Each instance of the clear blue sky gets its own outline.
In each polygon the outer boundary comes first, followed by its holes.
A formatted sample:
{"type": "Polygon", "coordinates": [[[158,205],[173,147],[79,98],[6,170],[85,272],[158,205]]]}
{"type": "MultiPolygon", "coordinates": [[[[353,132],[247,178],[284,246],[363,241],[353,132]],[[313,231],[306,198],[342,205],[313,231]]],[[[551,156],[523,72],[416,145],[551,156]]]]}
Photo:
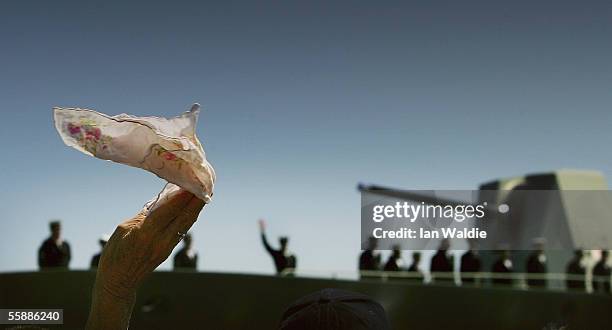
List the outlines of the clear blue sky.
{"type": "Polygon", "coordinates": [[[0,271],[35,269],[37,248],[48,233],[48,219],[62,218],[65,236],[73,248],[72,268],[85,268],[98,248],[96,239],[133,214],[162,188],[163,181],[144,171],[91,158],[63,145],[52,124],[52,105],[90,107],[106,113],[171,116],[180,113],[196,101],[204,105],[197,131],[218,174],[214,200],[204,211],[192,231],[201,257],[199,270],[272,273],[273,265],[260,243],[255,221],[260,217],[268,218],[270,239],[283,234],[291,235],[290,248],[298,255],[300,269],[319,271],[354,270],[359,248],[359,195],[355,188],[359,181],[413,189],[470,189],[489,179],[560,168],[599,169],[611,178],[612,61],[612,3],[605,1],[478,1],[327,2],[309,1],[225,1],[217,3],[166,1],[3,1],[0,5],[0,137],[4,145],[0,177],[3,187],[0,191],[0,271]]]}

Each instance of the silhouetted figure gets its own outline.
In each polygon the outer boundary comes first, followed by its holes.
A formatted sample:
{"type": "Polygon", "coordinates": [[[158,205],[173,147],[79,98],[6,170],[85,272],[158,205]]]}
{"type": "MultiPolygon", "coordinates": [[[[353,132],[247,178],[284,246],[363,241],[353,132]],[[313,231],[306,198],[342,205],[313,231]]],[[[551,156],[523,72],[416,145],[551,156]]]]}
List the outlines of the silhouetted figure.
{"type": "MultiPolygon", "coordinates": [[[[359,271],[380,271],[381,255],[375,251],[377,244],[377,240],[373,237],[369,237],[367,249],[362,252],[359,258],[359,271]]],[[[360,277],[374,277],[371,275],[362,273],[360,277]]]]}
{"type": "Polygon", "coordinates": [[[401,257],[401,251],[400,246],[396,245],[393,248],[392,253],[389,257],[389,258],[385,264],[384,269],[384,271],[389,272],[397,272],[402,270],[401,265],[402,262],[401,257]]]}
{"type": "Polygon", "coordinates": [[[99,263],[102,253],[102,251],[104,247],[108,241],[109,237],[108,235],[104,235],[99,239],[99,243],[101,247],[101,251],[92,257],[90,264],[90,268],[92,268],[93,269],[98,267],[99,263]]]}
{"type": "Polygon", "coordinates": [[[183,239],[183,247],[175,254],[174,259],[174,270],[191,270],[195,271],[197,268],[197,263],[198,257],[197,252],[193,249],[192,244],[193,242],[191,234],[187,233],[183,239]]]}
{"type": "MultiPolygon", "coordinates": [[[[492,273],[499,274],[513,274],[513,264],[510,258],[510,252],[507,250],[500,252],[500,256],[492,266],[492,273]]],[[[496,285],[511,285],[513,282],[512,278],[508,277],[509,278],[493,278],[492,283],[496,285]]]]}
{"type": "Polygon", "coordinates": [[[438,282],[454,282],[452,277],[453,267],[453,260],[451,256],[447,256],[447,252],[450,245],[449,240],[445,239],[441,241],[439,248],[437,252],[433,257],[431,261],[430,270],[434,278],[436,277],[435,273],[446,273],[446,276],[440,276],[435,280],[438,282]]]}
{"type": "Polygon", "coordinates": [[[595,266],[593,270],[593,275],[594,279],[593,282],[593,286],[594,292],[609,294],[611,293],[610,288],[610,283],[611,269],[607,262],[609,254],[609,250],[602,250],[601,258],[599,262],[595,266]]]}
{"type": "Polygon", "coordinates": [[[295,256],[289,253],[287,249],[288,243],[288,238],[283,236],[279,238],[280,249],[276,250],[271,247],[268,242],[265,233],[265,223],[262,219],[259,222],[262,242],[266,250],[270,255],[273,259],[275,266],[277,274],[282,275],[291,275],[293,271],[296,267],[297,261],[295,256]],[[289,274],[285,274],[284,271],[289,271],[289,274]]]}
{"type": "Polygon", "coordinates": [[[412,257],[412,262],[410,266],[408,267],[407,271],[415,274],[412,275],[419,275],[414,277],[410,277],[410,280],[417,282],[423,282],[423,275],[419,268],[420,261],[421,259],[421,253],[417,252],[413,252],[412,257]]]}
{"type": "Polygon", "coordinates": [[[463,284],[475,284],[475,278],[473,274],[468,275],[464,275],[464,273],[476,273],[481,271],[481,261],[478,252],[475,248],[474,243],[470,241],[470,249],[466,253],[462,255],[461,260],[460,266],[461,280],[463,284]]]}
{"type": "Polygon", "coordinates": [[[586,291],[586,283],[585,279],[586,269],[582,263],[583,251],[581,250],[577,250],[574,252],[574,256],[567,265],[566,270],[566,274],[570,276],[580,276],[581,280],[575,279],[566,279],[566,288],[569,290],[575,290],[586,291]]]}
{"type": "Polygon", "coordinates": [[[38,251],[38,263],[41,270],[52,268],[68,268],[71,257],[71,253],[69,244],[61,238],[61,223],[58,221],[53,221],[48,225],[50,226],[51,236],[43,242],[38,251]]]}
{"type": "MultiPolygon", "coordinates": [[[[534,244],[534,250],[529,256],[527,260],[526,269],[528,274],[547,274],[547,260],[546,256],[544,252],[544,243],[541,241],[536,241],[534,244]]],[[[528,286],[533,287],[545,287],[547,281],[544,279],[536,279],[528,278],[527,281],[528,286]]]]}

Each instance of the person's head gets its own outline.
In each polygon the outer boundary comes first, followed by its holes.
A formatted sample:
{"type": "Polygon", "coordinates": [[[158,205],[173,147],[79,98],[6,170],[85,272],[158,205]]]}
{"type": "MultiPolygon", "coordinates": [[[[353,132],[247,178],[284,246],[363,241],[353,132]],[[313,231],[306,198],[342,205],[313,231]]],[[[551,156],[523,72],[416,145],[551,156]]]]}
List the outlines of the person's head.
{"type": "Polygon", "coordinates": [[[373,236],[370,236],[368,239],[368,244],[367,249],[370,250],[375,250],[377,247],[378,243],[377,239],[373,236]]]}
{"type": "Polygon", "coordinates": [[[544,252],[545,242],[544,238],[535,238],[533,242],[533,247],[534,251],[538,253],[542,253],[544,252]]]}
{"type": "Polygon", "coordinates": [[[392,255],[395,259],[396,257],[396,259],[401,257],[401,249],[400,245],[395,245],[393,246],[392,255]]]}
{"type": "Polygon", "coordinates": [[[583,251],[580,249],[578,249],[574,251],[574,257],[579,260],[582,259],[583,255],[583,251]]]}
{"type": "Polygon", "coordinates": [[[449,249],[450,245],[450,243],[448,239],[443,239],[440,243],[439,250],[442,251],[447,251],[449,249]]]}
{"type": "Polygon", "coordinates": [[[279,328],[281,330],[307,330],[311,329],[328,330],[389,330],[390,326],[384,309],[378,302],[363,294],[335,289],[324,289],[300,298],[288,307],[283,314],[279,328]]]}
{"type": "Polygon", "coordinates": [[[421,253],[419,252],[413,252],[412,256],[413,260],[414,265],[415,264],[418,264],[420,262],[421,258],[421,253]]]}
{"type": "Polygon", "coordinates": [[[105,234],[106,235],[102,235],[99,240],[99,245],[100,243],[101,248],[105,248],[104,247],[110,238],[110,236],[105,234]]]}
{"type": "Polygon", "coordinates": [[[190,248],[192,245],[193,239],[191,234],[189,233],[187,233],[184,237],[183,239],[183,243],[186,248],[190,248]]]}
{"type": "Polygon", "coordinates": [[[51,231],[51,237],[54,239],[59,239],[61,236],[61,225],[60,221],[54,220],[49,223],[50,233],[51,231]]]}
{"type": "Polygon", "coordinates": [[[604,249],[604,250],[601,251],[601,259],[605,261],[607,260],[609,255],[609,251],[604,249]]]}
{"type": "Polygon", "coordinates": [[[282,251],[286,251],[288,244],[288,237],[284,236],[280,236],[279,239],[280,248],[282,251]]]}

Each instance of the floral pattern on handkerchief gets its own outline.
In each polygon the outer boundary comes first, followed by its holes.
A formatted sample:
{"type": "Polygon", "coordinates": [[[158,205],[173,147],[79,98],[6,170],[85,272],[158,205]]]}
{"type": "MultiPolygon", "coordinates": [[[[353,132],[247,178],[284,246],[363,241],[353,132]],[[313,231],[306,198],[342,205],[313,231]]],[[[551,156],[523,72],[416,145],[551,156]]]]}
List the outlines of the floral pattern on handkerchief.
{"type": "Polygon", "coordinates": [[[111,144],[112,138],[102,134],[101,129],[97,127],[93,121],[84,119],[79,122],[67,122],[67,130],[74,139],[87,151],[93,155],[99,154],[99,150],[106,150],[109,146],[111,144]]]}

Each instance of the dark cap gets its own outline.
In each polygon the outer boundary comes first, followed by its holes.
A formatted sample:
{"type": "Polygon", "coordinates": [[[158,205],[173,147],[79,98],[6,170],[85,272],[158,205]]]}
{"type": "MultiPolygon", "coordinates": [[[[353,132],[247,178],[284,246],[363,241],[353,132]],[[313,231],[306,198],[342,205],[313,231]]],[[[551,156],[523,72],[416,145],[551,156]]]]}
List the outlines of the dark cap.
{"type": "Polygon", "coordinates": [[[309,329],[332,330],[386,330],[390,328],[384,308],[377,302],[365,295],[357,293],[335,289],[324,289],[301,298],[292,304],[283,314],[279,330],[304,330],[309,329]]]}
{"type": "Polygon", "coordinates": [[[61,222],[58,220],[53,220],[49,222],[49,225],[50,229],[56,228],[61,226],[61,222]]]}

